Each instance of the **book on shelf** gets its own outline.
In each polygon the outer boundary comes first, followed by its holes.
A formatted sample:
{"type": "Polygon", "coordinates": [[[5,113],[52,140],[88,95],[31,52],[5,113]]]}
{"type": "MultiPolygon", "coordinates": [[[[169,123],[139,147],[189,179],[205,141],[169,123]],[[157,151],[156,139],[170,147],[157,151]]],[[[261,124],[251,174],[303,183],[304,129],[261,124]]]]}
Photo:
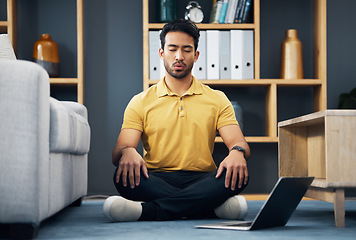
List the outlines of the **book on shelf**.
{"type": "Polygon", "coordinates": [[[220,13],[219,22],[220,24],[225,23],[225,20],[228,8],[229,2],[229,0],[224,0],[222,4],[222,7],[220,13]]]}
{"type": "Polygon", "coordinates": [[[239,23],[239,21],[240,15],[242,11],[243,3],[245,0],[239,0],[238,5],[237,3],[237,7],[235,13],[234,23],[239,23]]]}
{"type": "Polygon", "coordinates": [[[225,23],[228,24],[234,23],[235,14],[236,14],[237,5],[239,0],[229,0],[227,14],[225,19],[225,23]]]}
{"type": "Polygon", "coordinates": [[[220,15],[220,13],[222,5],[222,1],[220,0],[213,0],[213,4],[210,17],[210,21],[208,22],[213,23],[218,23],[220,15]]]}
{"type": "Polygon", "coordinates": [[[210,19],[210,23],[230,24],[233,23],[249,23],[253,21],[251,21],[252,5],[252,0],[214,0],[211,14],[210,19]]]}
{"type": "Polygon", "coordinates": [[[252,4],[252,0],[239,0],[236,11],[235,15],[235,19],[234,22],[237,23],[247,23],[251,22],[251,13],[252,9],[251,4],[252,4]]]}
{"type": "Polygon", "coordinates": [[[252,22],[251,18],[252,6],[251,8],[252,2],[252,0],[247,0],[246,2],[245,9],[244,13],[242,17],[242,22],[245,23],[252,22]]]}
{"type": "Polygon", "coordinates": [[[213,23],[219,23],[220,16],[223,4],[222,0],[217,0],[216,5],[216,12],[215,10],[216,15],[215,15],[213,23]]]}

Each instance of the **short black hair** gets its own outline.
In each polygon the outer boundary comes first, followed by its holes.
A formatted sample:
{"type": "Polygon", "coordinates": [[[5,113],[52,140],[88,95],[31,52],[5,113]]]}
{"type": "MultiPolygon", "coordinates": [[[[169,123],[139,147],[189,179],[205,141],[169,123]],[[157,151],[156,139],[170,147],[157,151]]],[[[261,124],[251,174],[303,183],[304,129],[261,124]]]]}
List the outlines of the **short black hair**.
{"type": "Polygon", "coordinates": [[[168,32],[183,32],[193,37],[195,50],[196,51],[198,47],[198,44],[200,35],[198,27],[195,24],[188,20],[181,19],[177,19],[165,24],[160,34],[161,48],[164,49],[165,41],[165,37],[168,32]]]}

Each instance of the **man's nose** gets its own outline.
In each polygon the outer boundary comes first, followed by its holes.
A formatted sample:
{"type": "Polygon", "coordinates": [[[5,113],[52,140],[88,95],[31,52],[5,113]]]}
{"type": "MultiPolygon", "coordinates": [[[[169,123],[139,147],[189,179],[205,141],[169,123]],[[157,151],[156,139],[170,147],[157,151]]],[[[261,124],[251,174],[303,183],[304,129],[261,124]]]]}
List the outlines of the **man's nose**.
{"type": "Polygon", "coordinates": [[[176,55],[176,60],[178,61],[183,60],[183,54],[182,50],[177,50],[176,55]]]}

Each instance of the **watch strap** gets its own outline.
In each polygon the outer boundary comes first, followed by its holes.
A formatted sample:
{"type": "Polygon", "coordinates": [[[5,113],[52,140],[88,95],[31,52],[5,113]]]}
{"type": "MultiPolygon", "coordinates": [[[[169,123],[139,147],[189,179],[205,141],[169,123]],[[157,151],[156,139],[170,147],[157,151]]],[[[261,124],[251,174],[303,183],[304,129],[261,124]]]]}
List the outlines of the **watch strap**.
{"type": "Polygon", "coordinates": [[[237,146],[235,146],[231,148],[230,151],[235,150],[239,151],[243,153],[244,158],[246,158],[245,154],[246,156],[246,151],[243,147],[237,146]]]}

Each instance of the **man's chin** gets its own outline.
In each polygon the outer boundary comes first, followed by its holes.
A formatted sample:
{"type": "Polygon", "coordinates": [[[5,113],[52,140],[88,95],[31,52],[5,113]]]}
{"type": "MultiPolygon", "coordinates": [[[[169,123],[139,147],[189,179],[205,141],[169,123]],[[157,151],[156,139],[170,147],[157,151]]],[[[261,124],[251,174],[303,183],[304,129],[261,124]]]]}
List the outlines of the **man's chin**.
{"type": "Polygon", "coordinates": [[[173,78],[181,79],[186,77],[187,76],[188,76],[192,69],[192,65],[191,67],[189,66],[185,67],[182,69],[181,69],[167,68],[165,64],[165,66],[166,70],[170,76],[175,77],[173,78]]]}
{"type": "Polygon", "coordinates": [[[188,74],[186,72],[180,71],[176,71],[172,73],[171,72],[171,76],[175,78],[180,79],[185,78],[188,74]]]}

